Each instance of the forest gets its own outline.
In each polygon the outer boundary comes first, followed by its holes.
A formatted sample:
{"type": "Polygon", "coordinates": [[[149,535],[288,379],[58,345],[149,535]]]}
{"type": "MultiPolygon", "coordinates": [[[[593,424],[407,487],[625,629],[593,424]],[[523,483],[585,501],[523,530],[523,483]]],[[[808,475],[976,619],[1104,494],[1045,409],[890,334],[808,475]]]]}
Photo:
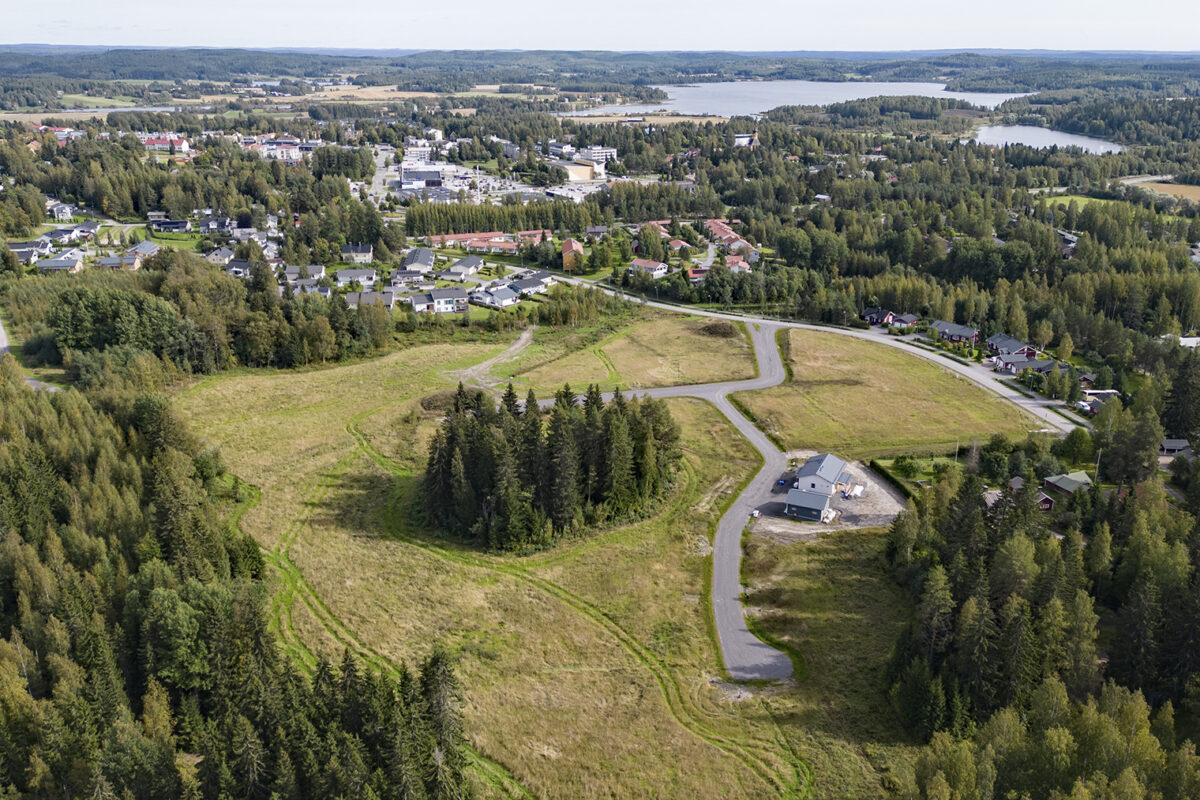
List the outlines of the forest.
{"type": "Polygon", "coordinates": [[[597,386],[590,386],[581,400],[568,385],[557,392],[552,406],[545,413],[531,390],[523,405],[509,383],[498,408],[480,392],[468,392],[460,385],[450,410],[430,444],[424,483],[425,508],[430,518],[445,532],[494,550],[527,551],[542,548],[587,528],[641,516],[669,489],[682,454],[679,443],[680,429],[662,400],[627,398],[618,393],[606,403],[597,386]]]}
{"type": "Polygon", "coordinates": [[[449,657],[436,647],[416,672],[403,669],[397,682],[372,674],[348,655],[336,666],[322,660],[311,676],[302,675],[284,656],[266,621],[263,559],[256,543],[227,521],[231,503],[244,502],[239,482],[226,472],[219,452],[205,448],[160,393],[112,393],[94,401],[73,390],[51,393],[29,390],[12,356],[0,356],[0,644],[0,793],[13,798],[396,798],[461,798],[464,760],[459,688],[449,657]]]}

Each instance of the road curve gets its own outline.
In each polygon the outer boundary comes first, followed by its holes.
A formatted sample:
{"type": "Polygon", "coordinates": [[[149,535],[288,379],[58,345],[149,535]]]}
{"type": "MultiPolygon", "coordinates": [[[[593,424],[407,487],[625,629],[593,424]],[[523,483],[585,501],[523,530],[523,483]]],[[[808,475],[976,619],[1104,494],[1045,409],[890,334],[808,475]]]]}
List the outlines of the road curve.
{"type": "MultiPolygon", "coordinates": [[[[740,565],[742,556],[741,537],[753,510],[769,501],[774,483],[787,466],[787,458],[757,427],[734,407],[727,397],[730,393],[768,388],[781,384],[786,376],[775,340],[775,333],[781,326],[775,323],[747,321],[758,366],[758,376],[748,380],[644,389],[622,390],[627,397],[694,398],[711,402],[759,452],[763,459],[762,467],[727,510],[719,522],[713,545],[713,572],[710,590],[715,624],[722,659],[729,676],[736,680],[775,680],[790,677],[793,665],[788,656],[757,638],[747,627],[741,603],[740,565]]],[[[544,408],[553,407],[554,399],[543,399],[538,404],[544,408]]],[[[607,402],[614,394],[605,393],[602,398],[607,402]]]]}

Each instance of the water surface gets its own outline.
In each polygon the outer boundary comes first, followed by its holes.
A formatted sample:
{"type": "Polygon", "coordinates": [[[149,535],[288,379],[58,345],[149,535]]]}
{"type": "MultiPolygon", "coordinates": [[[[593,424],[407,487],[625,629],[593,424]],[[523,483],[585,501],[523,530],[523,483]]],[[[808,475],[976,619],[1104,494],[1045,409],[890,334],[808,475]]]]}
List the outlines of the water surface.
{"type": "Polygon", "coordinates": [[[964,100],[990,110],[1006,100],[1027,95],[1015,93],[955,92],[947,91],[944,84],[921,82],[827,82],[792,80],[720,82],[681,86],[661,85],[655,87],[668,93],[669,99],[658,104],[619,105],[573,112],[565,112],[565,116],[601,114],[641,115],[663,110],[692,115],[742,116],[759,114],[782,105],[823,105],[881,96],[916,96],[964,100]]]}
{"type": "Polygon", "coordinates": [[[1124,148],[1118,144],[1105,140],[1036,126],[1022,125],[1009,125],[1005,126],[983,126],[974,133],[974,140],[980,144],[999,147],[1008,144],[1020,144],[1038,148],[1061,147],[1078,147],[1089,153],[1099,154],[1123,152],[1124,148]]]}

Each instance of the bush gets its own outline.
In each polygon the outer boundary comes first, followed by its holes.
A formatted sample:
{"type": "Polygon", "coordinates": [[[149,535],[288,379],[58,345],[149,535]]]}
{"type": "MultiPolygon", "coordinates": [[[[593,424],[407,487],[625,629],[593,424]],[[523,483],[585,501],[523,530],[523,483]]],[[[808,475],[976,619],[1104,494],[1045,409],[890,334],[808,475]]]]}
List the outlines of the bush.
{"type": "Polygon", "coordinates": [[[736,327],[731,321],[725,320],[714,320],[702,326],[699,330],[700,333],[709,336],[724,338],[732,338],[738,335],[736,327]]]}

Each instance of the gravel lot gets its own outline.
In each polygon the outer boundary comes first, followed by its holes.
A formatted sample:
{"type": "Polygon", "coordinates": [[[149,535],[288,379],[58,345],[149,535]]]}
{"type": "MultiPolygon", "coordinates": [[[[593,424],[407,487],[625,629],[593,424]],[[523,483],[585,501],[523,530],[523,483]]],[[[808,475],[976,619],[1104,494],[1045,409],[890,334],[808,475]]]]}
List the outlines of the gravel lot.
{"type": "MultiPolygon", "coordinates": [[[[762,515],[751,523],[751,532],[787,541],[813,539],[820,533],[861,528],[888,526],[905,506],[906,501],[896,489],[860,462],[848,462],[848,470],[856,483],[865,486],[863,496],[853,499],[843,499],[840,493],[835,494],[830,506],[839,513],[834,522],[826,524],[796,522],[781,515],[788,486],[776,487],[774,501],[761,507],[762,515]]],[[[815,451],[799,450],[787,452],[787,458],[802,461],[818,453],[815,451]]]]}

